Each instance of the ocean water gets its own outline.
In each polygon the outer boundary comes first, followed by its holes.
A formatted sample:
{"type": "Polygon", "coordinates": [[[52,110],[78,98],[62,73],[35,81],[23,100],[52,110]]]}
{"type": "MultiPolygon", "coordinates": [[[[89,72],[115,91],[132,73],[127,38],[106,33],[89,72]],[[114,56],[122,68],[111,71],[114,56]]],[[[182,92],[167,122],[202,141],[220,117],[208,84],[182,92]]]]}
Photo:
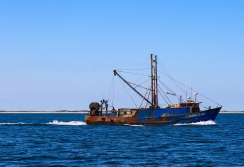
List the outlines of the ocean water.
{"type": "Polygon", "coordinates": [[[18,166],[244,166],[244,114],[219,114],[215,122],[210,121],[193,124],[178,124],[171,126],[128,126],[86,125],[84,121],[85,114],[0,114],[0,166],[7,166],[11,167],[18,166]]]}

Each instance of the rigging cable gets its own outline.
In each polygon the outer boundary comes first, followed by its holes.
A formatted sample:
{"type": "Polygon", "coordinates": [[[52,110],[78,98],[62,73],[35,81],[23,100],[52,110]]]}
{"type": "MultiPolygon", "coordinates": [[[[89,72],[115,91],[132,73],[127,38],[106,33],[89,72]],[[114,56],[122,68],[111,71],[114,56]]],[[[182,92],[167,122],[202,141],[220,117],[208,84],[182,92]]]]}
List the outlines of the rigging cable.
{"type": "Polygon", "coordinates": [[[124,84],[123,85],[122,80],[120,80],[120,81],[124,88],[127,92],[129,96],[133,102],[136,107],[137,108],[138,108],[134,100],[127,89],[126,88],[124,84]]]}
{"type": "Polygon", "coordinates": [[[203,97],[211,101],[219,106],[223,106],[213,100],[209,98],[195,90],[191,88],[190,88],[184,84],[178,81],[172,77],[169,76],[164,73],[162,73],[160,70],[159,72],[161,73],[165,75],[179,84],[188,89],[191,89],[196,92],[203,97]]]}
{"type": "Polygon", "coordinates": [[[109,91],[108,102],[110,98],[110,97],[113,84],[114,76],[112,76],[112,78],[109,91]]]}
{"type": "Polygon", "coordinates": [[[172,103],[168,97],[161,88],[162,87],[158,86],[159,88],[167,99],[167,100],[164,98],[160,91],[159,92],[160,94],[167,104],[170,104],[166,101],[168,100],[172,105],[172,103]]]}
{"type": "Polygon", "coordinates": [[[140,109],[147,95],[148,91],[151,92],[149,91],[150,85],[147,89],[146,93],[142,100],[140,107],[140,109]]]}
{"type": "MultiPolygon", "coordinates": [[[[171,94],[175,94],[175,97],[179,100],[180,100],[180,96],[175,93],[166,85],[161,81],[159,79],[159,81],[165,88],[169,90],[171,94]]],[[[164,93],[164,94],[166,97],[168,96],[164,93]]],[[[181,100],[184,102],[184,100],[182,98],[181,100]]],[[[162,90],[162,89],[161,88],[161,90],[162,90]]]]}
{"type": "Polygon", "coordinates": [[[126,73],[131,74],[144,76],[151,77],[148,75],[138,73],[128,72],[116,70],[118,72],[126,73]]]}
{"type": "Polygon", "coordinates": [[[126,81],[129,83],[136,86],[135,88],[139,87],[145,89],[145,90],[149,89],[141,86],[141,85],[145,83],[151,79],[149,79],[145,81],[140,84],[138,84],[138,85],[131,82],[126,81]]]}
{"type": "MultiPolygon", "coordinates": [[[[113,82],[114,86],[113,84],[113,98],[114,100],[116,96],[117,98],[118,93],[122,91],[124,89],[119,89],[119,90],[115,92],[115,79],[113,82]]],[[[145,83],[149,80],[151,79],[147,79],[147,80],[141,83],[140,85],[141,85],[145,83]]],[[[137,86],[138,88],[139,85],[133,84],[135,83],[127,82],[129,83],[137,86]]],[[[143,88],[142,85],[141,87],[143,88]]],[[[144,89],[146,89],[145,87],[144,89]]],[[[115,78],[115,77],[114,76],[114,78],[115,78]]],[[[120,81],[121,81],[121,80],[120,79],[120,81]]],[[[124,85],[123,84],[123,86],[124,86],[124,85]]],[[[136,87],[135,86],[135,88],[136,88],[136,87]]]]}
{"type": "Polygon", "coordinates": [[[115,88],[114,79],[114,75],[113,78],[113,91],[112,102],[112,106],[114,109],[114,86],[115,88]]]}
{"type": "Polygon", "coordinates": [[[170,91],[170,93],[172,93],[173,95],[174,91],[172,91],[169,87],[159,80],[158,80],[164,87],[170,91]]]}
{"type": "MultiPolygon", "coordinates": [[[[151,94],[151,92],[149,88],[148,98],[147,98],[148,100],[151,94]]],[[[146,104],[145,108],[147,108],[148,102],[146,100],[146,104]]]]}
{"type": "MultiPolygon", "coordinates": [[[[167,76],[171,76],[168,78],[174,78],[172,76],[168,71],[165,66],[161,63],[160,59],[159,58],[159,63],[158,63],[162,70],[165,71],[167,76]]],[[[180,90],[184,93],[184,91],[177,82],[174,82],[175,84],[178,88],[180,90]]],[[[174,81],[173,79],[172,81],[174,81]]]]}
{"type": "Polygon", "coordinates": [[[126,70],[131,71],[136,71],[134,70],[138,71],[149,70],[151,68],[147,68],[145,69],[118,69],[115,71],[128,71],[126,70]]]}
{"type": "Polygon", "coordinates": [[[169,104],[166,100],[161,93],[160,91],[159,93],[166,103],[169,104]]]}

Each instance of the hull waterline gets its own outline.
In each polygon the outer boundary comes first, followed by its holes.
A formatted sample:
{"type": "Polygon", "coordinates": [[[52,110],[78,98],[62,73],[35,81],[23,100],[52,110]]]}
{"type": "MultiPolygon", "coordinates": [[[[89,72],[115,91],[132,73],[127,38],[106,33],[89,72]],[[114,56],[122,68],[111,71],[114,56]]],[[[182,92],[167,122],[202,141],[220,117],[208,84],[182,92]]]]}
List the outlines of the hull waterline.
{"type": "Polygon", "coordinates": [[[127,124],[132,125],[170,125],[180,123],[194,123],[204,121],[215,120],[218,114],[221,109],[221,107],[211,109],[194,113],[187,113],[188,109],[186,108],[181,110],[182,114],[177,114],[177,112],[179,113],[179,109],[170,110],[165,108],[166,109],[153,109],[137,110],[135,114],[131,116],[91,116],[87,115],[85,120],[87,124],[106,124],[123,125],[127,124]]]}

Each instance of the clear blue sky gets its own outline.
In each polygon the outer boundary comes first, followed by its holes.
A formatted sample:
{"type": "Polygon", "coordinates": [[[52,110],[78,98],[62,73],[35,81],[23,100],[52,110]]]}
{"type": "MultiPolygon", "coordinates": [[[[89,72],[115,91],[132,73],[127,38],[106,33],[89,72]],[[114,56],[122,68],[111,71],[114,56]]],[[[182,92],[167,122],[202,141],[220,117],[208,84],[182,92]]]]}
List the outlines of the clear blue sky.
{"type": "MultiPolygon", "coordinates": [[[[65,0],[26,0],[22,1],[16,0],[1,0],[0,5],[0,110],[51,110],[66,109],[70,110],[81,109],[88,109],[89,102],[101,100],[102,92],[107,98],[112,76],[112,70],[117,68],[140,68],[140,64],[147,59],[150,53],[157,54],[164,65],[173,76],[183,82],[189,82],[196,89],[223,105],[223,110],[244,110],[244,66],[244,1],[240,0],[197,0],[116,0],[65,0]]],[[[134,107],[122,95],[123,107],[134,107]]]]}

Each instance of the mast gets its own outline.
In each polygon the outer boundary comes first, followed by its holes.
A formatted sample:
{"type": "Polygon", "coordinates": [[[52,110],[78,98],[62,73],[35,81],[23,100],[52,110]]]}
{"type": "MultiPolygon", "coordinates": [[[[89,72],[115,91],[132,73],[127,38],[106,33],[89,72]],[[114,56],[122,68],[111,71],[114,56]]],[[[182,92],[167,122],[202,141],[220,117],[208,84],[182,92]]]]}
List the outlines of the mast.
{"type": "Polygon", "coordinates": [[[151,92],[152,90],[151,97],[152,106],[154,109],[155,103],[155,90],[154,87],[155,89],[154,80],[154,67],[153,58],[153,54],[151,54],[151,92]]]}
{"type": "Polygon", "coordinates": [[[152,106],[150,107],[154,108],[158,108],[158,89],[157,74],[157,55],[153,56],[153,54],[151,54],[151,87],[152,95],[151,93],[152,97],[151,96],[152,100],[152,106]]]}
{"type": "Polygon", "coordinates": [[[113,71],[115,76],[116,75],[123,81],[133,90],[141,97],[150,104],[151,104],[150,108],[159,108],[158,103],[158,85],[157,68],[157,55],[153,56],[153,54],[150,55],[151,61],[151,101],[144,96],[140,93],[128,82],[115,70],[113,71]]]}
{"type": "Polygon", "coordinates": [[[157,55],[155,55],[155,106],[158,107],[158,83],[157,70],[157,55]]]}

